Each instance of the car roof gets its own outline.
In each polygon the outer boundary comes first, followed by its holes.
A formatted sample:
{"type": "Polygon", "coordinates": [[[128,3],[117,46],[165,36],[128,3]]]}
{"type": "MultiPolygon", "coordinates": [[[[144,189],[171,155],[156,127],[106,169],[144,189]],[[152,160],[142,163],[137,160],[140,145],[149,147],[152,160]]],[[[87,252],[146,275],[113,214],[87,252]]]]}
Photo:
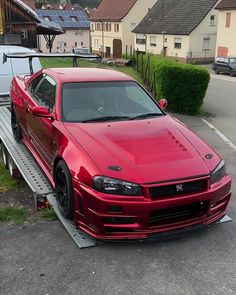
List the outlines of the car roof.
{"type": "Polygon", "coordinates": [[[18,46],[4,45],[0,45],[0,53],[35,53],[35,51],[28,48],[18,46]]]}
{"type": "Polygon", "coordinates": [[[51,69],[46,69],[42,71],[48,74],[57,80],[59,80],[63,83],[76,82],[94,82],[117,81],[134,81],[134,79],[125,74],[115,70],[106,69],[94,68],[49,68],[51,69]]]}

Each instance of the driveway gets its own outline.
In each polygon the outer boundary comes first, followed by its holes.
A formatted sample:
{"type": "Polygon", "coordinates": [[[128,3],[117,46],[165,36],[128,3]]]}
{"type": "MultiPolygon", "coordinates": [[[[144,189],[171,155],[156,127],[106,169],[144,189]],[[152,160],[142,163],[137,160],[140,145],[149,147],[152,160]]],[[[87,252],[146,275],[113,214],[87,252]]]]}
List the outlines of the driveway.
{"type": "MultiPolygon", "coordinates": [[[[77,247],[58,222],[39,222],[35,224],[19,226],[8,225],[0,226],[0,295],[7,295],[55,295],[77,294],[102,295],[189,295],[234,295],[236,288],[236,241],[235,237],[236,227],[236,201],[232,198],[229,208],[228,214],[233,218],[232,222],[215,226],[203,231],[192,234],[185,238],[163,242],[118,244],[112,243],[81,250],[77,247]]],[[[236,161],[235,152],[212,130],[199,118],[178,115],[178,118],[194,129],[200,136],[208,141],[222,156],[226,161],[230,173],[236,180],[236,161]]],[[[233,186],[234,196],[236,191],[235,183],[233,186]]]]}

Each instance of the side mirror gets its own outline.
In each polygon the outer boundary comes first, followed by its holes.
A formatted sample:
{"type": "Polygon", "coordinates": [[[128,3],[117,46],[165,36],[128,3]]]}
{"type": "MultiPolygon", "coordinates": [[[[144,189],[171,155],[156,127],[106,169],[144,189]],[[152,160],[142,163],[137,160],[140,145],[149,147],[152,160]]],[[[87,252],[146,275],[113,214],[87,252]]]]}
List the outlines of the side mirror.
{"type": "Polygon", "coordinates": [[[162,108],[160,109],[164,109],[163,110],[167,108],[168,104],[168,101],[165,99],[160,99],[159,102],[159,106],[162,108]]]}
{"type": "Polygon", "coordinates": [[[42,117],[47,118],[52,118],[52,116],[48,109],[49,108],[47,108],[43,106],[35,106],[37,107],[33,107],[32,112],[34,116],[42,117]]]}

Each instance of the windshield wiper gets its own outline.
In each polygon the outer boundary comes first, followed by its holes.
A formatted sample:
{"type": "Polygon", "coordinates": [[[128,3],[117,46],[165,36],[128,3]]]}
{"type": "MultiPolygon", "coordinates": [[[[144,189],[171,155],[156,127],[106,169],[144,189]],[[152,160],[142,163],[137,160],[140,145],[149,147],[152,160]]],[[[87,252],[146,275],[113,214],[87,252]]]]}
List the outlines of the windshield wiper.
{"type": "Polygon", "coordinates": [[[126,116],[105,116],[101,117],[93,118],[81,121],[81,123],[96,122],[102,122],[115,120],[120,119],[128,119],[129,121],[130,117],[126,116]]]}
{"type": "Polygon", "coordinates": [[[163,116],[163,114],[161,113],[146,113],[144,114],[138,115],[134,117],[130,118],[130,120],[141,119],[142,119],[145,118],[143,119],[150,117],[163,116]]]}

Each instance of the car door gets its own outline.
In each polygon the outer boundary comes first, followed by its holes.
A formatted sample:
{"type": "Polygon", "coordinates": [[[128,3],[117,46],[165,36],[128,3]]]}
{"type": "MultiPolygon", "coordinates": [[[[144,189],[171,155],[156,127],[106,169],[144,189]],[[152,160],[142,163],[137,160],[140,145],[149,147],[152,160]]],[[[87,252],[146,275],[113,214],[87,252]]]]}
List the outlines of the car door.
{"type": "Polygon", "coordinates": [[[39,117],[35,116],[32,111],[35,106],[42,106],[47,107],[53,114],[55,104],[56,92],[56,83],[54,79],[44,73],[43,75],[36,87],[35,88],[36,81],[32,81],[29,86],[28,89],[29,98],[26,107],[26,126],[29,137],[32,144],[37,151],[45,161],[46,164],[50,167],[52,159],[52,122],[51,118],[47,118],[39,117]]]}

